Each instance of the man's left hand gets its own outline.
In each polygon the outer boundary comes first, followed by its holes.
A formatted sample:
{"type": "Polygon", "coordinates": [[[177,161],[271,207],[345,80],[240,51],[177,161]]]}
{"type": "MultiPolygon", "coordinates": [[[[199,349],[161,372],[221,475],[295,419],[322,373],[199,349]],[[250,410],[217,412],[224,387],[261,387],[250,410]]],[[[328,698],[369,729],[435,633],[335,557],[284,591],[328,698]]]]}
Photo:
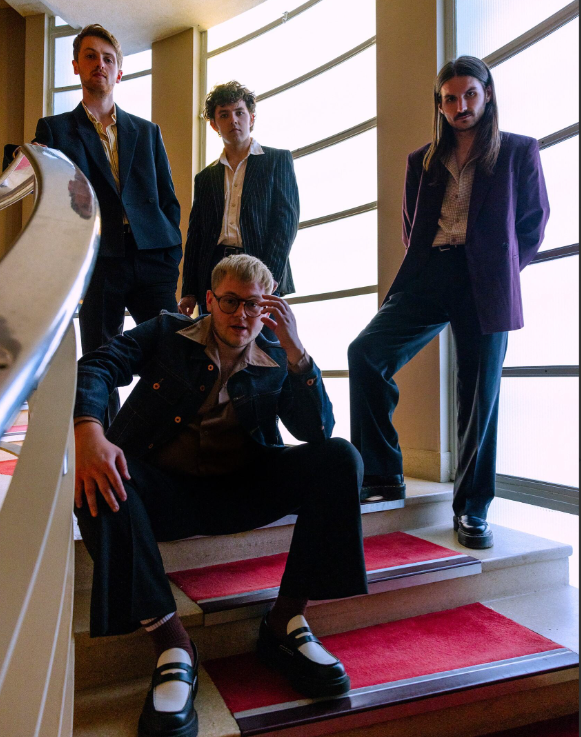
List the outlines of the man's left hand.
{"type": "Polygon", "coordinates": [[[261,317],[262,322],[274,332],[278,339],[282,347],[286,352],[289,363],[293,364],[297,364],[303,356],[305,350],[298,336],[296,321],[295,317],[287,301],[279,297],[272,295],[263,295],[263,299],[259,305],[264,308],[265,314],[261,317]]]}

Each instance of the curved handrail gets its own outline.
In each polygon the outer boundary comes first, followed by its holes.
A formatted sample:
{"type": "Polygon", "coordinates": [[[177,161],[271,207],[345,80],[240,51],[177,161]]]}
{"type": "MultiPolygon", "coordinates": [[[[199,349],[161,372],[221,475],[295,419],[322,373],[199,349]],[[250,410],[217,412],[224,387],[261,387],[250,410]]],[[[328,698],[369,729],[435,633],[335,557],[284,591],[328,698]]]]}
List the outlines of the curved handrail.
{"type": "Polygon", "coordinates": [[[0,434],[9,427],[25,399],[29,396],[43,374],[64,336],[76,308],[88,285],[98,248],[101,221],[98,203],[93,189],[83,173],[63,154],[57,150],[24,144],[22,152],[0,177],[0,184],[6,189],[4,201],[16,202],[30,192],[30,167],[35,175],[36,200],[33,214],[12,248],[0,263],[0,434]]]}
{"type": "Polygon", "coordinates": [[[34,169],[32,165],[21,150],[20,150],[17,156],[7,169],[0,174],[0,210],[10,206],[34,191],[35,178],[34,169]]]}

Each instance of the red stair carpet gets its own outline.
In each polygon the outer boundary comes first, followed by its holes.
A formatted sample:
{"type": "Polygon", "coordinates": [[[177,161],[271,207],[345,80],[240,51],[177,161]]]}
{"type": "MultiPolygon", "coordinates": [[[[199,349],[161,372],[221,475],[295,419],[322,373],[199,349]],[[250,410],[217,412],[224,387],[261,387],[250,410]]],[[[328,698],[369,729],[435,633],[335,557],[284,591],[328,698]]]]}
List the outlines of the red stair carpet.
{"type": "Polygon", "coordinates": [[[351,679],[351,693],[346,697],[324,701],[311,701],[294,691],[283,677],[260,663],[253,653],[205,662],[204,666],[237,720],[243,736],[264,733],[285,727],[338,717],[475,686],[575,666],[579,659],[574,653],[480,604],[474,604],[442,612],[438,612],[321,638],[326,647],[343,662],[351,679]]]}
{"type": "Polygon", "coordinates": [[[17,459],[13,460],[3,461],[0,462],[0,475],[5,475],[12,476],[16,467],[17,459]]]}
{"type": "MultiPolygon", "coordinates": [[[[188,597],[194,601],[223,597],[278,587],[284,570],[287,554],[281,554],[170,573],[169,577],[188,597]]],[[[457,552],[402,532],[396,532],[364,539],[366,566],[368,572],[427,561],[434,561],[454,557],[462,557],[462,553],[457,552]]]]}

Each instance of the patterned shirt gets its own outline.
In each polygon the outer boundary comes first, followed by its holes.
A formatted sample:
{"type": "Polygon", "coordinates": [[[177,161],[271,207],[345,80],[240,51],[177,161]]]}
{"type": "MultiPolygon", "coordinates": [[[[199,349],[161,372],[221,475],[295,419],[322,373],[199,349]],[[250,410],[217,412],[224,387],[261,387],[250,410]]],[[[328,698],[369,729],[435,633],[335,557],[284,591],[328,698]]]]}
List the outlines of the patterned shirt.
{"type": "Polygon", "coordinates": [[[224,188],[225,204],[222,228],[218,244],[243,247],[240,229],[240,214],[242,194],[248,159],[250,155],[264,155],[264,151],[257,141],[251,139],[250,147],[247,155],[238,165],[235,172],[231,166],[224,150],[220,158],[214,165],[221,163],[225,166],[224,188]]]}
{"type": "Polygon", "coordinates": [[[447,184],[435,238],[432,246],[461,245],[465,243],[470,202],[475,171],[475,162],[467,162],[461,171],[459,171],[456,157],[453,152],[444,163],[449,172],[447,184]]]}

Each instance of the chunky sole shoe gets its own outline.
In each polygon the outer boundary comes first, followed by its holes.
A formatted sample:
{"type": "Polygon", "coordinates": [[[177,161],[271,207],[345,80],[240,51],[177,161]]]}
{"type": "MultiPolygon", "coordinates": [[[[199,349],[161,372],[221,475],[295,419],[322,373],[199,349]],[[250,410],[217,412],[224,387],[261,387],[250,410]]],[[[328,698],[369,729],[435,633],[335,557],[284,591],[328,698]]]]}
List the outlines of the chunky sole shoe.
{"type": "Polygon", "coordinates": [[[360,494],[361,503],[370,503],[380,501],[397,501],[405,499],[406,489],[406,485],[402,475],[392,477],[370,476],[365,476],[360,494]]]}
{"type": "Polygon", "coordinates": [[[300,652],[299,646],[308,642],[320,642],[310,633],[310,629],[306,627],[295,630],[281,640],[275,637],[266,623],[266,616],[262,622],[257,647],[257,653],[260,660],[266,665],[282,673],[289,681],[295,690],[311,698],[331,697],[347,693],[350,688],[350,680],[341,662],[336,658],[334,664],[324,665],[311,660],[300,652]],[[307,635],[297,640],[297,635],[304,633],[307,635]]]}
{"type": "Polygon", "coordinates": [[[455,516],[453,520],[454,529],[458,534],[458,542],[465,547],[472,549],[487,549],[492,547],[494,542],[493,532],[484,519],[483,531],[473,532],[465,528],[459,518],[455,516]]]}
{"type": "Polygon", "coordinates": [[[145,702],[138,724],[138,737],[198,737],[198,716],[193,704],[198,690],[198,653],[192,642],[192,647],[194,654],[194,661],[192,666],[182,663],[173,662],[165,664],[155,669],[152,679],[152,683],[145,702]],[[190,685],[190,692],[182,711],[171,712],[159,711],[154,708],[154,688],[168,681],[181,681],[190,685]]]}

